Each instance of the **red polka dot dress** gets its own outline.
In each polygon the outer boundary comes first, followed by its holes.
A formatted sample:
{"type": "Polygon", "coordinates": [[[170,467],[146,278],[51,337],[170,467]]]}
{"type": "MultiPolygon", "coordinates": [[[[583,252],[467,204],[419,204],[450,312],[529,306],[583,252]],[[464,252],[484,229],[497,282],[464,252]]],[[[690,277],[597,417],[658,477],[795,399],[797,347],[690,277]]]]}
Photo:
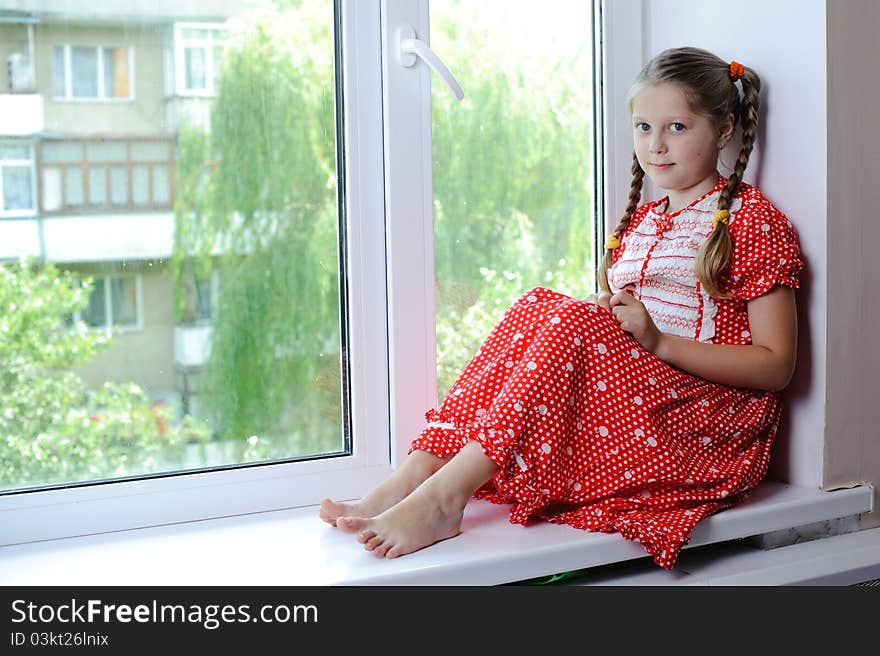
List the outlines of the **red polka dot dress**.
{"type": "MultiPolygon", "coordinates": [[[[426,412],[427,425],[409,450],[421,449],[442,457],[456,453],[471,439],[501,468],[474,496],[511,505],[510,522],[523,524],[537,518],[591,531],[616,532],[641,543],[657,564],[670,570],[698,520],[737,503],[765,476],[781,410],[776,393],[719,385],[672,367],[645,350],[603,307],[544,288],[527,291],[504,314],[447,394],[440,409],[426,412]]],[[[750,344],[746,302],[780,284],[796,288],[802,266],[797,239],[790,222],[753,187],[743,183],[731,208],[729,230],[735,245],[733,261],[721,288],[732,297],[728,300],[715,300],[702,292],[692,270],[695,254],[712,229],[712,219],[724,178],[712,190],[677,213],[663,214],[666,198],[639,207],[615,252],[608,280],[614,291],[625,289],[643,302],[660,330],[712,343],[750,344]]]]}

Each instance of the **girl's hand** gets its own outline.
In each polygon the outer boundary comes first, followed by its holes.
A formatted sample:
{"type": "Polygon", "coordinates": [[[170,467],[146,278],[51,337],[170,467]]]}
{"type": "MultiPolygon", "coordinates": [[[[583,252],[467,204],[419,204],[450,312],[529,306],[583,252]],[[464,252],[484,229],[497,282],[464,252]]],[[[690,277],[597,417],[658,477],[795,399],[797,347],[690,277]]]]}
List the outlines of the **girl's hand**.
{"type": "Polygon", "coordinates": [[[589,302],[597,304],[602,307],[611,312],[610,300],[612,297],[612,295],[606,292],[602,291],[601,292],[595,293],[589,295],[586,300],[589,302]]]}
{"type": "Polygon", "coordinates": [[[662,333],[656,326],[642,303],[626,291],[621,291],[610,297],[610,304],[612,313],[624,331],[629,333],[648,351],[654,354],[660,342],[662,333]]]}

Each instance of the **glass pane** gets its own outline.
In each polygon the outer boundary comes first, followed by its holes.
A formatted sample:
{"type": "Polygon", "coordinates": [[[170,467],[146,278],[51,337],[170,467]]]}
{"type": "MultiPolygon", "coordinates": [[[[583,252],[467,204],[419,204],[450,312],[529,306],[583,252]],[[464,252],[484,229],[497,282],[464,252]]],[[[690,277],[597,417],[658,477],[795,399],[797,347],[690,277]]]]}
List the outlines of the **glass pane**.
{"type": "Polygon", "coordinates": [[[65,50],[63,46],[53,46],[52,71],[53,97],[61,98],[66,96],[66,87],[65,56],[65,50]]]}
{"type": "Polygon", "coordinates": [[[86,143],[86,159],[90,162],[109,162],[126,161],[128,157],[128,145],[124,142],[104,142],[100,143],[86,143]]]}
{"type": "Polygon", "coordinates": [[[83,147],[81,143],[73,142],[57,142],[55,143],[44,143],[41,148],[41,155],[44,162],[53,163],[78,162],[83,161],[83,147]]]}
{"type": "Polygon", "coordinates": [[[579,0],[558,0],[543,3],[537,12],[533,0],[508,0],[504,2],[472,2],[457,0],[431,0],[431,45],[455,74],[466,94],[460,103],[435,75],[432,80],[432,125],[434,189],[438,391],[441,399],[504,311],[523,291],[538,284],[584,298],[593,289],[591,196],[592,38],[590,3],[579,0]]]}
{"type": "Polygon", "coordinates": [[[61,169],[53,167],[45,167],[42,172],[43,182],[43,209],[48,212],[55,211],[61,208],[61,169]]]}
{"type": "Polygon", "coordinates": [[[167,162],[170,157],[170,142],[140,142],[136,141],[131,143],[131,158],[133,161],[150,162],[167,162]]]}
{"type": "Polygon", "coordinates": [[[106,167],[89,167],[89,207],[103,207],[106,202],[106,167]]]}
{"type": "Polygon", "coordinates": [[[98,98],[98,69],[97,48],[72,47],[71,50],[72,94],[74,98],[98,98]]]}
{"type": "Polygon", "coordinates": [[[83,321],[89,326],[102,328],[106,327],[106,297],[105,278],[98,277],[93,280],[93,287],[86,306],[82,314],[83,321]]]}
{"type": "Polygon", "coordinates": [[[181,30],[183,38],[189,40],[206,40],[210,38],[211,31],[207,30],[193,29],[188,28],[181,30]]]}
{"type": "Polygon", "coordinates": [[[7,165],[0,168],[2,172],[3,204],[2,209],[6,211],[17,210],[29,210],[33,209],[31,170],[30,166],[15,166],[7,165]]]}
{"type": "Polygon", "coordinates": [[[115,89],[116,87],[116,63],[113,49],[102,49],[103,60],[104,92],[104,97],[111,98],[116,97],[115,89]]]}
{"type": "Polygon", "coordinates": [[[145,166],[136,166],[132,168],[132,181],[133,205],[150,205],[149,167],[145,166]]]}
{"type": "Polygon", "coordinates": [[[168,166],[154,166],[152,170],[153,174],[153,196],[152,201],[154,205],[166,205],[170,203],[170,174],[168,166]]]}
{"type": "Polygon", "coordinates": [[[31,158],[29,146],[23,146],[11,144],[0,145],[0,160],[30,160],[31,158]]]}
{"type": "Polygon", "coordinates": [[[126,98],[130,97],[129,84],[128,50],[124,48],[116,48],[114,49],[103,49],[104,67],[104,96],[108,98],[126,98]]]}
{"type": "Polygon", "coordinates": [[[210,278],[195,277],[197,316],[200,320],[207,320],[211,319],[213,315],[212,310],[212,286],[210,278]]]}
{"type": "Polygon", "coordinates": [[[206,83],[206,48],[200,47],[188,47],[184,49],[185,57],[185,69],[186,73],[185,88],[188,90],[204,90],[207,88],[206,83]]]}
{"type": "MultiPolygon", "coordinates": [[[[216,39],[179,51],[167,44],[167,30],[178,18],[146,0],[131,0],[112,23],[87,12],[70,12],[53,19],[51,29],[61,41],[79,35],[97,42],[51,52],[63,90],[65,55],[69,52],[75,96],[131,97],[122,114],[87,104],[53,113],[51,134],[40,137],[40,173],[45,211],[81,210],[93,204],[118,208],[91,221],[74,216],[45,223],[46,240],[59,228],[76,228],[63,245],[65,263],[20,269],[17,258],[0,263],[0,298],[14,299],[26,288],[35,302],[17,304],[35,314],[19,321],[46,331],[26,341],[0,340],[0,363],[23,362],[20,370],[3,369],[8,382],[0,388],[0,491],[348,453],[347,385],[343,385],[344,346],[339,281],[348,279],[338,255],[341,249],[336,132],[336,85],[333,0],[279,0],[247,10],[254,3],[209,3],[236,32],[222,55],[231,63],[222,98],[199,99],[199,112],[177,111],[153,121],[180,65],[189,70],[188,84],[204,88],[213,63],[216,39]],[[132,46],[143,70],[141,95],[126,87],[132,46]],[[93,136],[121,131],[141,138],[136,141],[98,140],[93,136]],[[97,280],[91,293],[79,293],[72,278],[97,280]],[[178,198],[172,231],[162,225],[173,201],[178,198]],[[79,330],[71,316],[101,330],[79,330]],[[151,22],[126,18],[148,11],[151,22]],[[105,330],[123,326],[144,331],[105,330]]],[[[21,185],[15,168],[2,180],[8,196],[21,185]]],[[[0,221],[0,243],[16,244],[9,222],[0,221]]]]}
{"type": "Polygon", "coordinates": [[[71,207],[80,207],[84,204],[83,191],[83,173],[82,168],[69,168],[65,169],[65,196],[66,206],[71,207]]]}
{"type": "Polygon", "coordinates": [[[221,46],[218,45],[213,47],[212,55],[213,57],[213,75],[212,84],[215,91],[218,89],[219,81],[222,68],[222,54],[223,50],[221,46]]]}
{"type": "Polygon", "coordinates": [[[111,285],[111,307],[114,326],[137,326],[137,318],[136,278],[129,276],[124,277],[114,277],[110,279],[111,285]]]}
{"type": "Polygon", "coordinates": [[[114,206],[124,206],[128,204],[128,172],[127,167],[115,166],[111,168],[111,204],[114,206]]]}

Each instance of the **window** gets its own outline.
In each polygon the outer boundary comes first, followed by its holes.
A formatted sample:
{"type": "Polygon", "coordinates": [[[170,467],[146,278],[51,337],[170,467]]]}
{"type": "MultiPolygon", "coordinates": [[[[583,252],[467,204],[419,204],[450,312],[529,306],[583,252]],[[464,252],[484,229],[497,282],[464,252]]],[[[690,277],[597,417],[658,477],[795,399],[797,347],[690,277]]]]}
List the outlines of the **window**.
{"type": "Polygon", "coordinates": [[[73,320],[82,321],[91,328],[104,329],[108,334],[120,329],[127,330],[142,329],[142,278],[136,275],[111,275],[93,277],[93,286],[86,306],[83,310],[73,313],[73,320]]]}
{"type": "Polygon", "coordinates": [[[216,93],[220,72],[220,64],[225,33],[221,25],[215,24],[182,23],[175,25],[174,33],[177,80],[177,93],[181,95],[212,95],[216,93]]]}
{"type": "Polygon", "coordinates": [[[53,48],[53,93],[56,100],[133,100],[133,48],[118,47],[58,45],[53,48]]]}
{"type": "MultiPolygon", "coordinates": [[[[103,531],[167,521],[171,512],[179,521],[315,503],[318,491],[345,499],[364,492],[389,472],[386,319],[384,310],[383,227],[381,165],[381,59],[378,32],[356,39],[353,25],[378,25],[378,4],[308,0],[235,16],[236,46],[223,54],[240,67],[225,78],[224,106],[211,106],[211,126],[183,122],[172,147],[162,133],[133,140],[75,138],[76,133],[101,133],[100,118],[85,113],[63,141],[45,141],[40,155],[42,200],[47,211],[80,210],[45,222],[47,240],[65,238],[65,266],[73,270],[127,271],[97,276],[93,292],[79,295],[69,276],[50,263],[34,266],[0,265],[0,282],[15,294],[25,280],[51,302],[26,304],[29,310],[57,313],[55,322],[41,314],[39,348],[19,343],[1,357],[33,356],[21,373],[40,388],[37,395],[24,380],[10,386],[28,398],[2,398],[2,406],[21,409],[0,415],[0,434],[17,437],[0,445],[0,507],[17,516],[0,528],[0,544],[80,533],[80,510],[96,520],[89,530],[103,531]],[[193,322],[180,315],[180,281],[196,279],[193,322]],[[40,414],[41,425],[17,432],[19,425],[34,417],[33,398],[60,411],[40,414]],[[69,330],[59,319],[72,307],[81,321],[104,330],[69,330]],[[158,257],[153,250],[173,214],[172,250],[158,257]],[[119,209],[159,206],[165,201],[165,212],[121,213],[119,209]],[[222,285],[202,285],[213,267],[222,272],[222,285]],[[128,326],[144,326],[137,334],[117,335],[128,326]],[[126,504],[107,503],[124,495],[126,504]]],[[[181,33],[180,47],[191,46],[188,86],[213,86],[219,73],[216,33],[181,33]]],[[[56,52],[59,60],[99,74],[93,83],[64,76],[66,94],[104,93],[102,50],[87,54],[68,48],[56,52]]],[[[151,37],[158,60],[142,64],[161,71],[165,30],[138,29],[141,41],[151,37]]],[[[156,76],[154,96],[161,99],[163,81],[156,76]]],[[[98,25],[70,25],[83,33],[98,25]]]]}
{"type": "MultiPolygon", "coordinates": [[[[82,461],[49,479],[0,480],[0,508],[23,511],[0,529],[0,543],[76,534],[76,517],[62,513],[68,503],[97,519],[90,530],[101,531],[317,503],[323,495],[356,498],[385,476],[424,425],[424,411],[437,404],[439,387],[434,336],[455,313],[464,318],[497,312],[517,286],[574,278],[575,264],[587,270],[572,291],[590,292],[593,183],[589,166],[592,122],[590,15],[581,2],[564,2],[525,40],[521,26],[537,24],[526,3],[506,3],[503,15],[479,3],[432,2],[430,22],[427,0],[388,0],[382,5],[351,0],[307,0],[297,3],[279,2],[266,13],[244,14],[222,25],[229,36],[219,68],[219,30],[198,23],[174,25],[175,86],[178,93],[210,95],[221,74],[226,106],[213,96],[210,127],[184,126],[177,138],[168,178],[174,191],[175,251],[172,257],[140,263],[145,313],[164,312],[183,357],[167,366],[170,379],[187,379],[209,419],[163,413],[160,423],[143,414],[143,425],[164,426],[164,448],[129,438],[126,452],[104,452],[102,461],[82,461]],[[404,24],[427,36],[429,22],[435,26],[431,41],[465,84],[465,101],[457,106],[427,67],[404,68],[382,50],[404,24]],[[223,282],[211,291],[212,321],[206,326],[199,301],[192,322],[181,321],[175,280],[198,280],[216,266],[223,282]],[[268,39],[277,49],[266,67],[235,54],[248,46],[248,27],[260,24],[257,55],[268,39]],[[504,28],[505,45],[527,50],[507,72],[508,59],[491,37],[496,23],[504,28]],[[561,187],[543,192],[538,185],[548,175],[561,187]],[[126,458],[126,468],[106,469],[114,457],[126,458]],[[516,130],[504,132],[507,115],[517,116],[516,130]],[[527,193],[544,197],[545,204],[525,204],[527,193]],[[45,487],[36,505],[27,489],[45,487]],[[565,25],[564,38],[552,32],[553,23],[565,25]],[[461,253],[460,272],[450,263],[461,253]]],[[[43,160],[43,180],[54,175],[55,207],[138,203],[137,187],[150,190],[132,153],[116,161],[110,147],[93,161],[82,144],[67,142],[43,160]]],[[[109,277],[79,310],[97,324],[141,317],[125,303],[126,287],[109,277]]],[[[160,368],[166,353],[146,344],[123,358],[160,368]]]]}
{"type": "Polygon", "coordinates": [[[68,140],[56,142],[44,142],[41,148],[42,200],[44,212],[54,212],[83,209],[108,211],[116,210],[170,209],[173,201],[172,176],[174,145],[170,140],[121,140],[106,139],[98,141],[84,141],[68,140]]]}
{"type": "Polygon", "coordinates": [[[34,214],[34,171],[33,150],[30,145],[4,144],[0,142],[0,216],[29,216],[34,214]]]}

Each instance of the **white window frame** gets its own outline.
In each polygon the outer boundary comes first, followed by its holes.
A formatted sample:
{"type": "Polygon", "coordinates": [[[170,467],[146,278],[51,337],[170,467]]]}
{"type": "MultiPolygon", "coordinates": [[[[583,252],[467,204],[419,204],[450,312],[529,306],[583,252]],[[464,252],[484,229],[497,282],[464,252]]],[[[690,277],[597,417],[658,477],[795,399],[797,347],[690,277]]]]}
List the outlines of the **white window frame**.
{"type": "MultiPolygon", "coordinates": [[[[134,63],[135,51],[133,46],[126,47],[122,46],[96,46],[76,44],[60,44],[54,47],[62,47],[64,54],[63,70],[65,91],[63,96],[52,96],[55,101],[72,102],[127,103],[135,100],[135,67],[134,63]],[[98,95],[94,97],[85,97],[73,96],[72,81],[73,66],[71,52],[73,47],[80,48],[91,48],[97,50],[98,54],[97,60],[98,64],[97,83],[98,95]],[[128,65],[129,95],[125,97],[107,97],[104,85],[104,50],[128,49],[128,65]]],[[[57,75],[59,71],[53,69],[53,75],[57,75]]]]}
{"type": "Polygon", "coordinates": [[[381,59],[379,0],[341,0],[344,120],[339,122],[343,127],[346,190],[345,199],[348,311],[351,454],[318,459],[200,471],[113,482],[99,481],[62,488],[0,493],[0,546],[267,511],[317,504],[323,496],[345,499],[359,498],[390,473],[387,320],[384,266],[385,248],[381,59]]]}
{"type": "MultiPolygon", "coordinates": [[[[8,218],[27,217],[32,217],[37,214],[36,181],[36,170],[35,163],[34,148],[32,144],[25,144],[30,155],[29,159],[0,159],[0,217],[8,218]],[[28,166],[30,173],[30,180],[32,207],[29,209],[20,209],[8,210],[4,207],[3,170],[6,166],[15,167],[28,166]]],[[[18,147],[22,147],[21,143],[8,142],[7,145],[18,147]]]]}
{"type": "Polygon", "coordinates": [[[594,150],[603,158],[596,164],[596,171],[602,173],[600,188],[602,192],[596,196],[604,200],[604,210],[598,214],[605,226],[605,231],[595,243],[604,245],[605,237],[614,228],[625,210],[630,189],[633,146],[632,129],[628,114],[624,111],[626,95],[633,81],[647,61],[642,30],[643,10],[642,0],[594,0],[596,15],[601,24],[604,46],[597,56],[603,88],[601,109],[602,145],[594,150]]]}
{"type": "MultiPolygon", "coordinates": [[[[104,312],[105,322],[103,326],[94,326],[88,325],[89,329],[105,333],[109,336],[115,333],[124,333],[142,331],[144,327],[143,320],[143,279],[142,274],[113,273],[115,274],[100,274],[92,276],[93,284],[96,289],[98,285],[103,285],[104,293],[104,312]],[[135,305],[136,316],[133,324],[114,325],[114,310],[112,296],[112,282],[114,278],[125,279],[133,279],[135,283],[135,292],[136,296],[135,305]]],[[[75,322],[84,321],[81,311],[76,311],[73,317],[75,322]]]]}
{"type": "Polygon", "coordinates": [[[174,42],[175,82],[176,94],[182,96],[196,96],[209,97],[216,94],[216,89],[214,88],[215,68],[220,63],[215,61],[214,52],[214,47],[218,45],[223,48],[223,40],[221,36],[226,27],[223,23],[203,23],[187,22],[174,24],[174,42]],[[185,49],[197,47],[204,48],[206,53],[205,65],[206,89],[191,89],[186,86],[186,66],[185,49]],[[209,32],[209,38],[205,39],[183,37],[183,30],[204,30],[209,32]]]}

